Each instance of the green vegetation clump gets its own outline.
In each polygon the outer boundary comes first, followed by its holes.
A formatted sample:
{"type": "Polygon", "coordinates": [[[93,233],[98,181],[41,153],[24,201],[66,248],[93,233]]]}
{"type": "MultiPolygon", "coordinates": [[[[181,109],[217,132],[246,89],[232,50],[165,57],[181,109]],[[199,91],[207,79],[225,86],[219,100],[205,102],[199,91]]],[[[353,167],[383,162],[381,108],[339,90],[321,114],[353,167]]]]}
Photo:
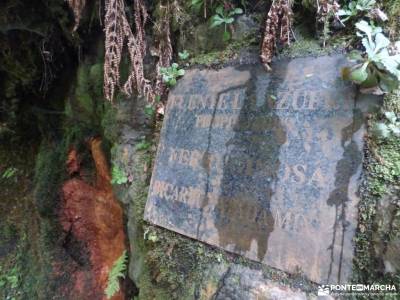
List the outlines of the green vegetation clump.
{"type": "Polygon", "coordinates": [[[383,0],[383,6],[388,15],[388,22],[387,26],[389,33],[390,38],[399,39],[400,37],[400,21],[399,23],[400,17],[400,1],[396,0],[383,0]]]}
{"type": "MultiPolygon", "coordinates": [[[[399,284],[400,272],[398,269],[395,273],[384,273],[383,261],[382,253],[377,252],[380,243],[387,244],[391,241],[400,237],[400,210],[399,203],[392,203],[392,211],[379,211],[379,206],[384,198],[392,195],[396,199],[396,194],[400,189],[400,140],[396,135],[379,136],[372,130],[376,125],[382,122],[387,118],[384,113],[391,112],[399,116],[400,108],[400,93],[397,91],[385,96],[381,111],[372,116],[369,122],[370,133],[367,139],[367,160],[365,166],[365,173],[362,185],[360,189],[361,199],[359,205],[359,226],[354,240],[356,245],[353,269],[353,282],[358,283],[366,283],[399,284]],[[391,226],[385,229],[379,215],[383,213],[390,213],[391,226]]],[[[386,215],[384,219],[390,218],[386,215]]]]}
{"type": "MultiPolygon", "coordinates": [[[[355,83],[365,90],[369,90],[373,89],[375,93],[380,94],[390,92],[398,88],[400,80],[400,54],[391,54],[391,41],[384,35],[381,27],[374,26],[363,20],[355,24],[359,31],[357,35],[362,38],[362,44],[365,49],[365,53],[355,50],[351,53],[350,58],[358,63],[350,68],[345,68],[343,74],[345,79],[350,80],[355,83]]],[[[400,46],[400,40],[393,45],[400,46]]]]}
{"type": "Polygon", "coordinates": [[[163,82],[167,84],[167,86],[172,87],[176,85],[177,81],[177,79],[185,74],[185,70],[184,69],[180,69],[178,64],[176,63],[171,63],[173,64],[169,67],[164,67],[160,68],[160,72],[162,76],[163,82]]]}
{"type": "Polygon", "coordinates": [[[40,149],[36,158],[35,175],[35,185],[34,196],[39,213],[43,216],[52,216],[55,212],[59,198],[59,192],[65,171],[64,172],[65,159],[67,156],[67,146],[63,143],[55,143],[43,141],[40,147],[40,149]]]}
{"type": "Polygon", "coordinates": [[[363,15],[375,7],[376,1],[374,0],[357,0],[355,1],[351,1],[346,5],[344,5],[342,9],[339,10],[337,14],[340,18],[343,23],[354,17],[359,17],[363,15]]]}
{"type": "Polygon", "coordinates": [[[241,50],[248,48],[255,48],[253,49],[259,48],[256,46],[257,42],[257,37],[254,35],[249,35],[238,41],[232,41],[228,44],[224,50],[220,51],[212,51],[204,54],[200,54],[189,59],[189,65],[196,65],[215,66],[223,64],[233,59],[237,58],[241,50]]]}
{"type": "Polygon", "coordinates": [[[128,178],[123,169],[122,169],[116,165],[113,165],[112,170],[112,178],[111,183],[114,184],[118,184],[118,185],[127,183],[128,182],[128,178]]]}
{"type": "Polygon", "coordinates": [[[8,179],[13,178],[16,174],[18,170],[14,167],[7,167],[9,168],[5,169],[3,173],[1,174],[1,178],[4,179],[8,179]]]}
{"type": "Polygon", "coordinates": [[[215,13],[211,18],[211,23],[210,28],[212,28],[218,26],[224,26],[223,40],[227,42],[228,41],[230,40],[231,36],[230,32],[227,30],[227,26],[233,23],[235,19],[234,20],[234,16],[244,13],[242,12],[244,11],[240,8],[234,8],[226,9],[222,6],[218,6],[215,11],[215,13]]]}

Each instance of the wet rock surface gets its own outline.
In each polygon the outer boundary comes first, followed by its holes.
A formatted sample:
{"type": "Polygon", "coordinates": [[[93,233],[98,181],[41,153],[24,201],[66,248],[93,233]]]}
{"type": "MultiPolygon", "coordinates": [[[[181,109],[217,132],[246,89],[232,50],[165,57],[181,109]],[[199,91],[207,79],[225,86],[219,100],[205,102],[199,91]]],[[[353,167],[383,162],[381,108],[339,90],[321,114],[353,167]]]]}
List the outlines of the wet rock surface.
{"type": "Polygon", "coordinates": [[[396,222],[396,218],[397,208],[400,201],[396,193],[391,192],[382,197],[378,202],[377,211],[376,226],[380,229],[374,232],[373,239],[374,250],[377,257],[381,258],[382,268],[387,273],[394,273],[400,270],[400,259],[399,255],[400,251],[400,237],[394,233],[393,229],[399,226],[398,222],[396,222]],[[383,238],[387,235],[388,232],[393,237],[388,241],[383,238]]]}
{"type": "Polygon", "coordinates": [[[221,283],[214,295],[214,299],[238,299],[255,299],[268,299],[281,300],[279,299],[303,300],[307,299],[306,295],[307,294],[298,289],[293,289],[283,285],[265,279],[261,271],[252,270],[252,269],[244,267],[238,265],[234,265],[227,270],[221,283]]]}
{"type": "Polygon", "coordinates": [[[170,95],[144,218],[155,224],[289,272],[303,271],[312,281],[328,283],[344,282],[351,276],[353,249],[353,238],[356,225],[357,188],[361,170],[364,127],[364,113],[376,99],[372,98],[356,100],[355,88],[340,80],[340,68],[346,64],[345,57],[337,55],[314,58],[304,58],[275,62],[273,73],[266,73],[260,66],[246,65],[228,67],[217,71],[195,69],[188,72],[170,95]]]}
{"type": "MultiPolygon", "coordinates": [[[[123,222],[123,213],[122,208],[114,196],[110,182],[111,178],[107,162],[101,146],[101,139],[97,138],[91,140],[89,144],[96,168],[96,183],[92,185],[81,178],[79,171],[79,159],[74,150],[70,151],[67,163],[67,167],[70,175],[76,177],[64,182],[62,189],[62,204],[60,212],[60,222],[66,235],[64,245],[78,265],[73,275],[75,280],[73,290],[69,291],[69,299],[83,298],[106,299],[104,292],[108,283],[108,277],[114,263],[123,253],[125,249],[125,236],[123,222]]],[[[124,299],[124,293],[120,290],[111,299],[124,299]]]]}

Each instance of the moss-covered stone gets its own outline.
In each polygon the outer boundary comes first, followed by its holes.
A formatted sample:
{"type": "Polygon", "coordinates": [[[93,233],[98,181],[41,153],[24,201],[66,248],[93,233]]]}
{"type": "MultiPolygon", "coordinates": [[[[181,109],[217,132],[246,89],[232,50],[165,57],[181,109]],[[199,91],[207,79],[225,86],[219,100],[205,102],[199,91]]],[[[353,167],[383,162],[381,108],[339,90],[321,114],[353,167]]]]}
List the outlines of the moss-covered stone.
{"type": "Polygon", "coordinates": [[[210,51],[206,53],[197,55],[189,59],[189,65],[201,65],[209,67],[214,66],[222,65],[232,60],[237,59],[244,50],[251,51],[255,51],[259,48],[255,45],[257,44],[257,37],[253,35],[249,35],[240,40],[233,41],[228,44],[224,50],[216,51],[210,51]]]}
{"type": "MultiPolygon", "coordinates": [[[[399,284],[400,269],[387,266],[393,258],[387,257],[387,245],[391,244],[397,248],[400,232],[399,193],[400,187],[399,183],[400,171],[400,141],[396,136],[388,139],[378,139],[371,134],[367,138],[366,161],[363,182],[360,191],[362,198],[359,205],[359,225],[355,239],[356,247],[354,263],[354,271],[353,282],[370,284],[378,282],[384,284],[399,284]]],[[[374,114],[369,121],[369,128],[382,119],[384,111],[392,111],[399,114],[400,110],[400,93],[396,92],[385,96],[381,112],[374,114]]]]}

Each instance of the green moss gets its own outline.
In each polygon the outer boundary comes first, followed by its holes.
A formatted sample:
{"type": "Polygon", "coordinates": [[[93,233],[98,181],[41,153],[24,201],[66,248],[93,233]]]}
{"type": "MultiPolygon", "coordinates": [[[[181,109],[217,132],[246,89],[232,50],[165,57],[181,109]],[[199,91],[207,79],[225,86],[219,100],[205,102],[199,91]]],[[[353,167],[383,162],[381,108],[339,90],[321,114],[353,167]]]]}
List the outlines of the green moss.
{"type": "Polygon", "coordinates": [[[64,143],[55,144],[57,143],[42,142],[40,149],[36,159],[35,174],[35,188],[34,195],[37,207],[40,213],[44,216],[49,216],[53,215],[57,206],[59,193],[58,192],[63,178],[64,170],[64,164],[67,153],[66,154],[67,149],[64,143]]]}
{"type": "Polygon", "coordinates": [[[103,129],[104,135],[108,140],[112,142],[116,142],[118,139],[119,135],[118,124],[116,121],[117,109],[110,103],[105,101],[104,106],[104,111],[103,115],[101,119],[101,126],[103,129]]]}
{"type": "Polygon", "coordinates": [[[285,47],[282,52],[280,56],[293,58],[296,57],[302,57],[312,55],[321,55],[329,53],[330,48],[322,48],[320,45],[318,40],[312,39],[308,39],[299,38],[288,47],[285,47]]]}
{"type": "Polygon", "coordinates": [[[388,15],[389,20],[388,21],[388,26],[389,32],[392,37],[396,39],[400,38],[400,30],[399,32],[400,26],[399,22],[400,16],[400,1],[396,0],[385,0],[381,2],[383,2],[384,10],[388,15]]]}
{"type": "Polygon", "coordinates": [[[85,65],[83,65],[79,67],[77,74],[77,85],[75,90],[75,94],[76,100],[81,109],[82,109],[88,114],[92,114],[93,112],[94,106],[94,102],[90,93],[89,89],[90,87],[89,66],[85,65]]]}
{"type": "Polygon", "coordinates": [[[103,64],[104,63],[100,62],[90,66],[89,73],[89,81],[90,87],[94,96],[99,99],[103,98],[103,64]]]}
{"type": "MultiPolygon", "coordinates": [[[[365,166],[363,183],[360,189],[361,199],[359,205],[359,226],[355,238],[356,245],[353,272],[353,282],[370,284],[374,283],[391,284],[399,284],[400,272],[392,273],[383,273],[382,259],[376,249],[375,240],[379,243],[388,243],[392,239],[399,236],[400,232],[400,226],[395,226],[400,223],[400,219],[399,206],[395,207],[392,216],[392,224],[389,229],[382,228],[383,224],[378,217],[378,205],[384,196],[392,191],[400,189],[400,141],[397,137],[383,140],[378,140],[368,137],[367,140],[367,162],[365,166]]],[[[374,124],[383,118],[383,111],[394,111],[399,114],[400,108],[400,93],[396,92],[385,96],[383,104],[382,111],[372,116],[369,122],[369,129],[374,124]]]]}
{"type": "Polygon", "coordinates": [[[234,41],[230,42],[224,50],[220,51],[214,51],[203,54],[200,54],[188,60],[190,65],[195,65],[199,64],[208,66],[221,64],[225,63],[235,58],[239,55],[240,51],[244,49],[254,48],[255,50],[255,45],[257,42],[255,35],[249,35],[238,41],[234,41]]]}

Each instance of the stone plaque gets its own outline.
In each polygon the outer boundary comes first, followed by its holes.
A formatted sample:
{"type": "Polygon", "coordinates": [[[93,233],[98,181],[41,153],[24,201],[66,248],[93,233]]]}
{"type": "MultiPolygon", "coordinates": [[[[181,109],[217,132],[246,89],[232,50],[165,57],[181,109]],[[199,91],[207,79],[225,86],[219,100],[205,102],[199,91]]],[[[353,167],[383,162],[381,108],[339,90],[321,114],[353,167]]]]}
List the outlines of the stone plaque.
{"type": "Polygon", "coordinates": [[[301,271],[315,282],[324,283],[346,282],[351,274],[353,251],[352,239],[354,235],[357,221],[357,187],[362,167],[363,113],[359,107],[354,88],[340,79],[340,70],[347,62],[342,55],[315,57],[275,62],[272,73],[266,73],[260,65],[243,65],[215,70],[190,70],[170,93],[144,218],[152,223],[289,272],[301,271]]]}

